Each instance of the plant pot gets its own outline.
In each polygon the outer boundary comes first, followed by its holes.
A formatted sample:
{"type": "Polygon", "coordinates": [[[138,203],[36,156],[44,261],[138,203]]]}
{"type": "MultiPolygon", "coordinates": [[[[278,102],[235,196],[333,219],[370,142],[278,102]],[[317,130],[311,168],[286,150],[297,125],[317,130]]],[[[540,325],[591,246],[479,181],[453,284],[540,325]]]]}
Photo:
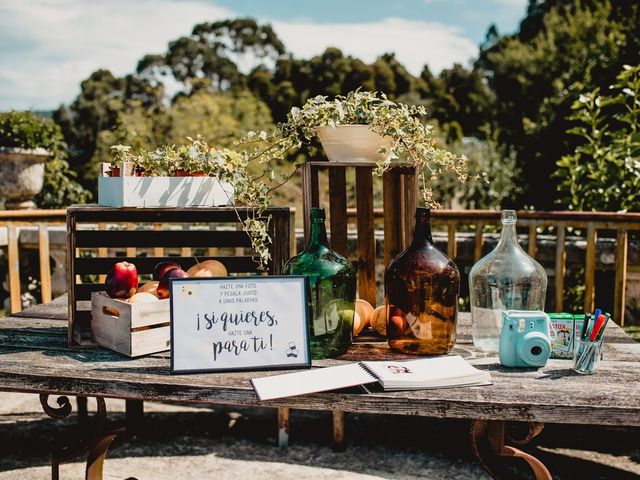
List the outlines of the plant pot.
{"type": "Polygon", "coordinates": [[[317,128],[318,137],[329,160],[333,162],[358,162],[375,163],[378,161],[388,160],[391,156],[392,139],[390,137],[382,136],[371,130],[368,125],[342,125],[334,127],[328,126],[317,128]],[[382,147],[387,147],[387,152],[383,154],[377,152],[382,147]]]}
{"type": "Polygon", "coordinates": [[[37,207],[32,199],[43,189],[45,163],[51,154],[47,151],[41,148],[31,150],[27,149],[8,147],[0,147],[0,193],[5,199],[5,209],[28,209],[37,207]]]}
{"type": "Polygon", "coordinates": [[[174,175],[178,177],[204,177],[208,176],[206,173],[201,171],[191,172],[182,169],[179,169],[175,170],[174,175]]]}
{"type": "Polygon", "coordinates": [[[109,176],[114,177],[120,177],[120,167],[112,167],[109,173],[109,176]]]}

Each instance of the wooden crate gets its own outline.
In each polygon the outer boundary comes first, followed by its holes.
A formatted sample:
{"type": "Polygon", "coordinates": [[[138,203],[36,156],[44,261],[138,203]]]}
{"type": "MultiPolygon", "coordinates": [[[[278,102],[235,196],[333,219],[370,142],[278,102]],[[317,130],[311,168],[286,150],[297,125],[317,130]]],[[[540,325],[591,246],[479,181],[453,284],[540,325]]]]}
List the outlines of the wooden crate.
{"type": "Polygon", "coordinates": [[[135,357],[167,350],[170,348],[170,303],[168,299],[147,303],[129,303],[125,301],[111,298],[104,292],[91,292],[91,324],[93,340],[99,345],[131,357],[135,357]]]}
{"type": "MultiPolygon", "coordinates": [[[[320,192],[319,171],[328,169],[329,220],[331,249],[348,258],[347,243],[347,190],[346,175],[347,169],[355,169],[356,216],[358,256],[354,263],[358,273],[358,296],[376,306],[376,278],[375,273],[376,259],[374,219],[374,201],[373,172],[375,164],[360,162],[341,162],[311,161],[304,164],[302,169],[303,189],[303,212],[305,235],[308,235],[310,227],[310,208],[320,206],[320,192]]],[[[416,168],[410,165],[397,164],[383,175],[384,243],[384,266],[388,265],[389,261],[407,247],[411,240],[416,208],[418,203],[416,168]]]]}
{"type": "Polygon", "coordinates": [[[228,183],[221,183],[217,178],[209,177],[147,177],[126,176],[122,177],[98,177],[98,202],[100,206],[158,208],[171,207],[210,207],[228,205],[233,203],[234,195],[234,187],[228,183]]]}
{"type": "MultiPolygon", "coordinates": [[[[104,290],[104,276],[117,261],[129,261],[136,265],[139,275],[151,274],[156,264],[162,261],[176,261],[186,270],[199,261],[214,259],[221,261],[231,274],[258,274],[258,264],[251,255],[250,240],[240,226],[240,220],[248,217],[252,212],[246,209],[235,210],[231,207],[193,208],[116,208],[85,205],[68,207],[67,212],[67,263],[69,311],[68,337],[70,346],[98,346],[92,339],[91,316],[91,293],[104,290]],[[193,257],[195,248],[206,254],[193,257]],[[174,249],[174,255],[170,256],[167,249],[174,249]]],[[[279,274],[290,253],[290,212],[288,208],[270,208],[264,213],[271,216],[269,232],[273,241],[271,248],[272,259],[268,267],[268,274],[279,274]]]]}

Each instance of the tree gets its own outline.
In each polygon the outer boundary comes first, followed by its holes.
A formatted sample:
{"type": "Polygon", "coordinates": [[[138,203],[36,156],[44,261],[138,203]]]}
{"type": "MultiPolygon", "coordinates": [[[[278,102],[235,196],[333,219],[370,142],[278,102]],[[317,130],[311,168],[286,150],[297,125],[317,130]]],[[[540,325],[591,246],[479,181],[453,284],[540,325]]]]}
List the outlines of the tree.
{"type": "Polygon", "coordinates": [[[573,209],[614,211],[625,210],[640,211],[640,100],[640,64],[634,67],[625,66],[618,76],[613,88],[603,93],[599,88],[582,93],[572,106],[573,115],[569,118],[577,123],[566,133],[578,136],[581,142],[570,155],[565,155],[559,162],[556,175],[560,181],[559,187],[563,195],[561,201],[573,209]]]}
{"type": "Polygon", "coordinates": [[[608,88],[623,64],[637,64],[640,59],[640,36],[637,27],[640,23],[640,10],[637,4],[620,0],[613,2],[580,1],[568,2],[557,0],[540,1],[532,0],[518,33],[488,41],[475,66],[483,72],[498,100],[495,105],[493,122],[500,131],[500,144],[508,151],[516,151],[518,167],[522,170],[520,181],[526,188],[517,201],[518,206],[530,205],[540,209],[556,207],[557,195],[552,194],[558,185],[551,179],[556,161],[575,147],[575,140],[567,137],[564,132],[570,127],[568,117],[571,113],[571,106],[583,89],[608,88]]]}

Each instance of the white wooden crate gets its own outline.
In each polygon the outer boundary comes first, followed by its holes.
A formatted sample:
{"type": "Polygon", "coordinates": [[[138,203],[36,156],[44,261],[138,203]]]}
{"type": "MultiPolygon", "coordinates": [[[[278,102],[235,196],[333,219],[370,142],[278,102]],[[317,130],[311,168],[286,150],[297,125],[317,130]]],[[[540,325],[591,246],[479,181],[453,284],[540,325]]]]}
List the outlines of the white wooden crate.
{"type": "Polygon", "coordinates": [[[121,207],[142,207],[151,208],[174,207],[206,207],[230,205],[234,199],[234,187],[228,183],[221,183],[217,178],[209,177],[140,177],[132,176],[108,177],[100,176],[98,180],[98,202],[100,206],[121,207]]]}
{"type": "Polygon", "coordinates": [[[91,296],[91,311],[92,319],[91,324],[93,340],[100,345],[107,348],[131,357],[139,356],[168,350],[170,346],[170,299],[147,303],[129,303],[125,301],[111,298],[104,292],[93,292],[91,296]]]}

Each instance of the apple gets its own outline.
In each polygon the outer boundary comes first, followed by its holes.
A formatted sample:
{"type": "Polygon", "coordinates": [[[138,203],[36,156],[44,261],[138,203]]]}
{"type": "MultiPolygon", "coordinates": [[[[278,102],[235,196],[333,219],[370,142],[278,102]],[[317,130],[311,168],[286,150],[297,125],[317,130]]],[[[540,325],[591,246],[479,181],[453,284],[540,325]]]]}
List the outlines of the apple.
{"type": "Polygon", "coordinates": [[[165,272],[163,276],[160,280],[157,289],[157,294],[158,298],[163,299],[169,298],[170,294],[170,280],[174,278],[186,278],[190,276],[186,272],[179,268],[173,268],[165,272]]]}
{"type": "Polygon", "coordinates": [[[138,276],[136,267],[134,264],[127,262],[118,262],[111,268],[107,274],[105,284],[105,289],[108,295],[113,298],[129,298],[136,293],[138,282],[138,276]]]}
{"type": "Polygon", "coordinates": [[[208,260],[201,262],[194,265],[186,271],[190,277],[224,277],[229,276],[226,267],[220,262],[216,260],[208,260]]]}
{"type": "Polygon", "coordinates": [[[160,262],[155,266],[153,274],[153,280],[159,281],[164,275],[167,271],[173,269],[177,268],[178,269],[183,269],[178,263],[174,262],[160,262]]]}
{"type": "Polygon", "coordinates": [[[156,302],[160,300],[154,295],[150,293],[146,292],[136,292],[132,297],[127,300],[130,303],[143,303],[156,302]]]}
{"type": "Polygon", "coordinates": [[[137,293],[142,293],[144,292],[149,293],[155,296],[157,296],[157,289],[159,282],[157,281],[152,281],[143,284],[138,288],[137,293]]]}

